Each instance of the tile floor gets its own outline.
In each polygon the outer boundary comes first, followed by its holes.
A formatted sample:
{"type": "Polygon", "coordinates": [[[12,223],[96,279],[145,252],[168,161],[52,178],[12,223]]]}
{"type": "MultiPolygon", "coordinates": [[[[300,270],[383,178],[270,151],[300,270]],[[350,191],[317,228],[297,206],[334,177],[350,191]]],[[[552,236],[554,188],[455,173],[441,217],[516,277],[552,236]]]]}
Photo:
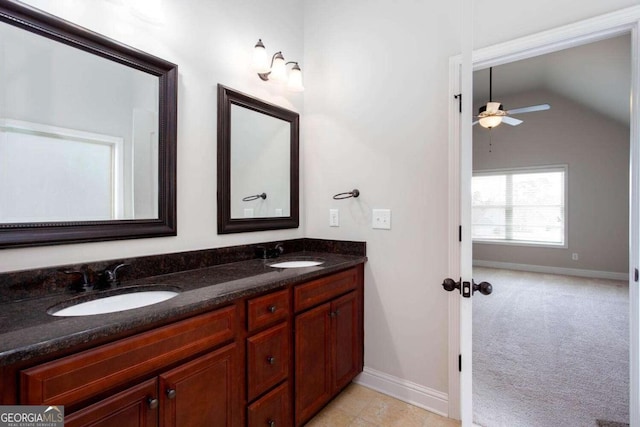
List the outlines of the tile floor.
{"type": "Polygon", "coordinates": [[[456,427],[461,426],[459,422],[430,412],[356,384],[351,384],[306,425],[306,427],[456,427]]]}

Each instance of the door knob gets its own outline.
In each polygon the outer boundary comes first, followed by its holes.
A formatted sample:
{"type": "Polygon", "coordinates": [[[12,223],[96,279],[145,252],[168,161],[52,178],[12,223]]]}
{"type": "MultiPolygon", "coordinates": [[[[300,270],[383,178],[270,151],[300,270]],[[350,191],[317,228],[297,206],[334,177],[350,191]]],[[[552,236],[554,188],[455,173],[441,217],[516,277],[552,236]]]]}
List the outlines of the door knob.
{"type": "Polygon", "coordinates": [[[444,290],[450,292],[456,289],[460,289],[460,282],[455,282],[453,279],[449,278],[445,278],[442,284],[444,290]]]}
{"type": "Polygon", "coordinates": [[[488,295],[492,293],[492,285],[488,282],[481,282],[480,284],[476,284],[473,280],[470,282],[467,281],[463,282],[461,280],[457,282],[450,278],[445,278],[442,284],[443,289],[449,292],[459,289],[463,297],[468,298],[472,296],[472,294],[478,291],[484,295],[488,295]]]}
{"type": "Polygon", "coordinates": [[[488,295],[492,293],[492,284],[484,281],[477,285],[474,281],[473,284],[473,292],[479,291],[480,293],[484,295],[488,295]]]}

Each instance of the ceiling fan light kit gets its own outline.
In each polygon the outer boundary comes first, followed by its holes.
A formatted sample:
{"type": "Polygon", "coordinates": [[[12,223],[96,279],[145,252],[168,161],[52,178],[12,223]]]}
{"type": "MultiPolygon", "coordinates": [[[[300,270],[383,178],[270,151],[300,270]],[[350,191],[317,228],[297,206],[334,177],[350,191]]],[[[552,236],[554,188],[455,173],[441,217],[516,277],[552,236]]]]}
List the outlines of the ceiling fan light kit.
{"type": "Polygon", "coordinates": [[[502,124],[503,118],[506,114],[504,110],[502,105],[498,102],[493,102],[489,101],[486,106],[481,106],[479,110],[478,119],[479,124],[483,127],[490,129],[502,124]]]}
{"type": "Polygon", "coordinates": [[[550,109],[550,104],[542,104],[528,107],[524,107],[512,110],[505,110],[503,106],[500,102],[494,102],[492,99],[492,66],[489,70],[490,81],[489,84],[489,102],[479,108],[479,112],[477,116],[477,121],[473,122],[474,125],[479,123],[483,128],[491,129],[499,125],[503,122],[512,126],[516,126],[522,123],[524,121],[508,116],[514,114],[518,114],[546,110],[550,109]]]}

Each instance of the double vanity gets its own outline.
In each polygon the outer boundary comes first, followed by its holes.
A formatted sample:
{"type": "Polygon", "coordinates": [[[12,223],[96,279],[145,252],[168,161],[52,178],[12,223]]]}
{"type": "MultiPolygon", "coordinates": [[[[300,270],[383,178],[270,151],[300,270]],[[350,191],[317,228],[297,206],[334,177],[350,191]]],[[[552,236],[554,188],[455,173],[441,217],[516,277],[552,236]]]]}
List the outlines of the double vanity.
{"type": "MultiPolygon", "coordinates": [[[[0,274],[0,405],[64,405],[66,426],[302,426],[363,369],[363,274],[366,255],[364,243],[302,239],[115,260],[0,274]]],[[[178,235],[176,184],[178,66],[14,0],[3,0],[0,5],[0,43],[5,59],[5,74],[22,76],[6,88],[8,99],[20,99],[18,103],[6,102],[4,116],[0,118],[0,140],[13,142],[9,156],[17,172],[5,174],[4,187],[21,191],[5,200],[0,215],[0,249],[178,235]],[[41,184],[63,176],[72,178],[47,186],[41,184]],[[22,105],[53,107],[22,111],[22,105]],[[128,92],[131,96],[98,96],[128,92]],[[93,85],[85,84],[88,77],[97,77],[93,85]],[[30,153],[39,153],[39,164],[30,153]],[[73,105],[59,105],[68,98],[73,105]],[[90,156],[76,157],[88,150],[90,156]]],[[[299,114],[218,84],[217,160],[218,234],[297,228],[300,224],[299,189],[299,114]]],[[[174,242],[168,238],[158,251],[171,251],[174,242]]]]}
{"type": "MultiPolygon", "coordinates": [[[[263,426],[299,426],[304,424],[355,377],[363,368],[363,268],[366,256],[304,250],[272,259],[250,259],[154,276],[123,280],[121,285],[112,289],[71,294],[67,292],[4,303],[0,320],[0,342],[1,404],[64,405],[66,426],[160,425],[263,426]],[[60,309],[85,307],[88,311],[110,307],[109,298],[156,292],[174,292],[169,299],[137,308],[109,313],[60,316],[60,309]]],[[[131,269],[138,270],[150,260],[133,260],[131,269]]]]}

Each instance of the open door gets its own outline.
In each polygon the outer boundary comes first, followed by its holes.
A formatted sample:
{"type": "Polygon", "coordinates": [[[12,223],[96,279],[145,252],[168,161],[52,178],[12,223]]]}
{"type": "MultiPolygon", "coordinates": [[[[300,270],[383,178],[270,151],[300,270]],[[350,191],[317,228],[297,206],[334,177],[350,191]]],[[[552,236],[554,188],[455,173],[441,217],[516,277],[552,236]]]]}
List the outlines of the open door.
{"type": "Polygon", "coordinates": [[[450,134],[449,165],[450,216],[451,244],[449,254],[449,277],[442,282],[444,290],[450,291],[449,310],[449,417],[462,419],[462,427],[473,426],[472,383],[472,305],[474,290],[486,294],[492,293],[490,284],[474,284],[472,276],[471,204],[472,155],[472,74],[475,70],[553,52],[630,32],[632,41],[632,62],[630,144],[630,195],[629,230],[630,354],[630,426],[640,427],[640,276],[640,138],[640,53],[640,6],[633,7],[552,30],[472,52],[471,25],[471,5],[463,13],[462,55],[450,60],[450,89],[452,94],[449,111],[450,134]]]}

